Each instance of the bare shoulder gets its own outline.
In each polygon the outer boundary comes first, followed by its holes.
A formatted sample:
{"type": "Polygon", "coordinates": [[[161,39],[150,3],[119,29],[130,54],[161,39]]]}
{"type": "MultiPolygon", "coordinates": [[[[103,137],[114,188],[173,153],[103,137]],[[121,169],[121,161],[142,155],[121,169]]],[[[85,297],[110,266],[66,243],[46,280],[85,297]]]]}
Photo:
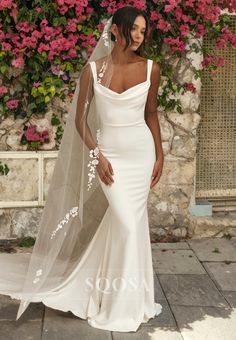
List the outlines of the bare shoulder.
{"type": "Polygon", "coordinates": [[[138,57],[135,61],[137,63],[139,63],[145,65],[147,62],[147,58],[142,57],[138,57]]]}
{"type": "Polygon", "coordinates": [[[152,73],[151,71],[152,74],[157,76],[158,75],[160,74],[160,65],[154,61],[153,60],[152,67],[152,73]]]}
{"type": "Polygon", "coordinates": [[[152,60],[152,67],[151,71],[153,72],[150,72],[154,75],[159,75],[160,73],[160,68],[159,64],[158,64],[154,61],[153,60],[148,58],[140,57],[138,61],[144,64],[145,64],[149,61],[147,60],[152,60]]]}
{"type": "Polygon", "coordinates": [[[86,81],[90,79],[92,75],[92,71],[91,68],[90,63],[87,62],[82,68],[80,72],[80,77],[81,81],[86,81]]]}

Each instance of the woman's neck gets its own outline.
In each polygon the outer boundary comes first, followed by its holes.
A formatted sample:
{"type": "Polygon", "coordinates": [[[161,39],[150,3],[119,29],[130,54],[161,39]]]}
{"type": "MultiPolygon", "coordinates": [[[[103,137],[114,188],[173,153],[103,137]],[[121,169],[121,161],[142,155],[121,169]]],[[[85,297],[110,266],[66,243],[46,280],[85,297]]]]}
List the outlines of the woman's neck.
{"type": "Polygon", "coordinates": [[[123,47],[119,45],[115,44],[115,45],[111,53],[112,59],[114,64],[120,64],[120,65],[129,63],[130,62],[134,61],[135,57],[136,57],[136,53],[133,51],[127,48],[126,50],[123,50],[123,47]]]}

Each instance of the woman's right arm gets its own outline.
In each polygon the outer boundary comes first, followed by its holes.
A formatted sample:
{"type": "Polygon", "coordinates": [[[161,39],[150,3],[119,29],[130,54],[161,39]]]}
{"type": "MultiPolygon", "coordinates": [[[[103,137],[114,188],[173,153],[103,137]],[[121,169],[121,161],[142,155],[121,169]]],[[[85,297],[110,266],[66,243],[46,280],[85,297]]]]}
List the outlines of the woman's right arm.
{"type": "MultiPolygon", "coordinates": [[[[79,95],[78,94],[76,113],[75,122],[77,130],[84,142],[90,150],[94,150],[97,146],[96,142],[87,123],[87,117],[89,109],[89,106],[94,94],[93,91],[93,78],[90,65],[88,63],[84,68],[81,74],[80,78],[80,82],[79,95]]],[[[113,173],[112,165],[106,158],[99,150],[98,160],[99,162],[96,168],[100,178],[105,184],[110,184],[114,181],[112,177],[113,173]]]]}
{"type": "Polygon", "coordinates": [[[93,137],[90,129],[87,123],[87,117],[90,103],[93,97],[93,79],[91,71],[91,67],[88,63],[81,72],[79,88],[79,93],[77,101],[76,115],[75,120],[76,128],[84,142],[90,150],[96,148],[96,143],[93,137]]]}

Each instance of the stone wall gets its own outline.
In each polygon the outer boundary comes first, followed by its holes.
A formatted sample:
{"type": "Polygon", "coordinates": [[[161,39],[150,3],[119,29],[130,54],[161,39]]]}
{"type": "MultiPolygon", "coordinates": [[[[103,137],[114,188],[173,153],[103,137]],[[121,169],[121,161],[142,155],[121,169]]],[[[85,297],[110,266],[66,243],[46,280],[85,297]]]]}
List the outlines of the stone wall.
{"type": "MultiPolygon", "coordinates": [[[[164,166],[162,175],[158,183],[150,192],[148,203],[151,233],[153,239],[167,239],[172,236],[179,238],[197,238],[213,236],[218,237],[236,236],[236,213],[230,213],[226,216],[223,214],[214,214],[211,216],[195,216],[191,215],[189,208],[195,204],[195,186],[194,188],[196,156],[198,139],[197,131],[201,118],[199,111],[201,85],[201,81],[194,78],[194,70],[201,70],[202,55],[191,51],[191,45],[185,59],[180,59],[173,57],[169,57],[169,63],[173,65],[175,70],[174,76],[177,77],[180,83],[194,83],[196,90],[195,94],[188,91],[182,95],[178,94],[174,96],[171,93],[170,98],[179,98],[184,113],[164,112],[159,109],[158,114],[161,129],[163,152],[164,150],[164,166]]],[[[198,44],[202,42],[191,38],[190,43],[198,44]]],[[[160,87],[159,95],[163,94],[160,87]]]]}

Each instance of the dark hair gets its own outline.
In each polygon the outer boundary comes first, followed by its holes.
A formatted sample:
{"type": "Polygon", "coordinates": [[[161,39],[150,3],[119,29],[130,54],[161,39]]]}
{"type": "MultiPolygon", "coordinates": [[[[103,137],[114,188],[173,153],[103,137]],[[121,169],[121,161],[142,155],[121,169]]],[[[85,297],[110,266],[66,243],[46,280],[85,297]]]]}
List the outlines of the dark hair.
{"type": "MultiPolygon", "coordinates": [[[[144,35],[144,39],[142,43],[136,51],[133,51],[137,54],[140,55],[144,52],[145,48],[145,44],[147,36],[149,24],[149,21],[147,16],[145,12],[135,7],[129,6],[125,6],[123,7],[118,9],[114,14],[112,20],[112,24],[116,24],[120,33],[120,34],[124,36],[126,41],[126,45],[124,49],[126,49],[133,40],[131,34],[131,30],[133,26],[135,20],[137,16],[143,16],[146,22],[146,29],[144,35]]],[[[115,36],[114,36],[111,31],[111,40],[113,41],[115,40],[115,36]]]]}

